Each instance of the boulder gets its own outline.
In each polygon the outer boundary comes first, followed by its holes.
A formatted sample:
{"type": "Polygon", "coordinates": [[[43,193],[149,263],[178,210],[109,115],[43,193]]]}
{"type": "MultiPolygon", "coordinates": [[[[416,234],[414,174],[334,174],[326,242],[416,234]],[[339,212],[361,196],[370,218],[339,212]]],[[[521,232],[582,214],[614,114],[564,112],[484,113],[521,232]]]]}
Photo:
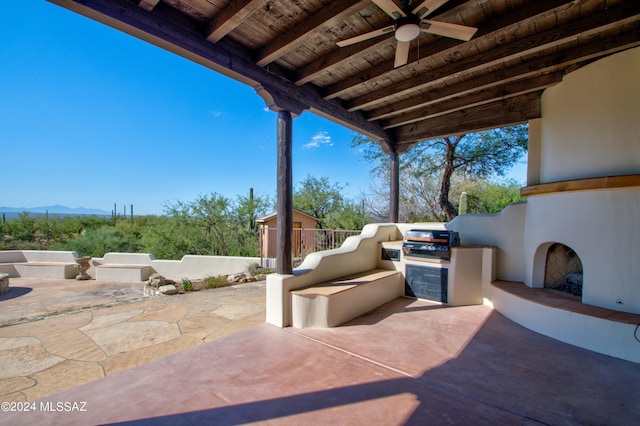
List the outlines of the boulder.
{"type": "Polygon", "coordinates": [[[178,290],[176,286],[172,284],[168,285],[158,286],[158,291],[162,294],[170,295],[179,293],[178,292],[178,290]]]}
{"type": "Polygon", "coordinates": [[[236,274],[232,274],[227,277],[227,282],[230,283],[237,283],[246,282],[247,278],[247,274],[243,273],[240,273],[236,274]]]}
{"type": "Polygon", "coordinates": [[[166,281],[164,277],[158,273],[156,273],[158,272],[151,274],[148,279],[148,284],[153,287],[158,288],[165,285],[166,281]]]}

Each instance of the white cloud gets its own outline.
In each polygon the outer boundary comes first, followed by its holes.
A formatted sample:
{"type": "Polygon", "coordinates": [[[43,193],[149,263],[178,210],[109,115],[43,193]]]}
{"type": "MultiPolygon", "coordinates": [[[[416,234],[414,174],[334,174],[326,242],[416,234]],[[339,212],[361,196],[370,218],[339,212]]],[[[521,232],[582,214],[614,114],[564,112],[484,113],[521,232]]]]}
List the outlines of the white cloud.
{"type": "Polygon", "coordinates": [[[329,146],[333,146],[333,141],[332,143],[331,136],[325,131],[321,131],[312,137],[310,141],[302,146],[303,148],[310,149],[314,149],[318,148],[323,145],[329,146]]]}

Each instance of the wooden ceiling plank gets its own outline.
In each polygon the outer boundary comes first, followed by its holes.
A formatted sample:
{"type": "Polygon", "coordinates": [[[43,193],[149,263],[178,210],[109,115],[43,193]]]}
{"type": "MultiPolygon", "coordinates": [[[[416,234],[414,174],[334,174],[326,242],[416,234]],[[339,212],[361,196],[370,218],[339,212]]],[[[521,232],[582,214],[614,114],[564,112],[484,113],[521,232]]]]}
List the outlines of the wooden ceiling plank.
{"type": "Polygon", "coordinates": [[[207,34],[206,39],[214,44],[232,31],[244,21],[244,20],[266,4],[268,0],[232,0],[227,6],[212,18],[208,25],[207,34]]]}
{"type": "Polygon", "coordinates": [[[377,103],[396,96],[401,93],[414,91],[418,89],[440,81],[444,81],[451,76],[458,73],[479,71],[485,68],[525,55],[530,55],[557,46],[573,42],[583,34],[587,35],[607,30],[613,26],[636,22],[640,19],[640,2],[633,2],[609,8],[604,11],[531,36],[502,45],[483,53],[457,61],[436,69],[427,74],[420,75],[413,79],[406,80],[388,89],[382,89],[354,99],[347,103],[348,109],[352,111],[373,106],[377,103]]]}
{"type": "Polygon", "coordinates": [[[141,0],[138,4],[138,6],[150,12],[156,7],[160,0],[141,0]]]}
{"type": "MultiPolygon", "coordinates": [[[[524,7],[518,7],[504,14],[495,17],[479,24],[479,29],[471,43],[478,44],[492,38],[495,33],[564,5],[574,3],[574,0],[549,0],[534,2],[524,7]]],[[[339,97],[357,85],[367,81],[382,77],[386,74],[395,71],[393,64],[387,63],[343,80],[332,86],[325,89],[325,97],[330,98],[339,97]]],[[[417,62],[438,54],[447,54],[456,50],[464,42],[446,38],[441,38],[426,46],[420,46],[420,58],[412,52],[418,50],[415,47],[410,55],[411,59],[407,65],[417,62]]]]}
{"type": "Polygon", "coordinates": [[[487,73],[452,85],[442,89],[431,90],[406,100],[390,104],[368,112],[366,115],[369,120],[379,120],[403,114],[409,111],[453,98],[463,96],[479,90],[486,90],[521,79],[529,78],[544,73],[550,73],[560,69],[566,69],[576,64],[624,50],[640,45],[636,28],[603,40],[592,40],[588,43],[566,51],[562,50],[552,55],[547,55],[524,61],[514,66],[487,73]]]}
{"type": "Polygon", "coordinates": [[[334,2],[322,8],[307,20],[278,37],[270,44],[261,49],[256,56],[256,64],[262,67],[276,60],[287,52],[300,46],[304,41],[306,35],[311,32],[319,29],[323,27],[333,25],[360,10],[368,4],[370,0],[343,0],[338,2],[334,2]]]}

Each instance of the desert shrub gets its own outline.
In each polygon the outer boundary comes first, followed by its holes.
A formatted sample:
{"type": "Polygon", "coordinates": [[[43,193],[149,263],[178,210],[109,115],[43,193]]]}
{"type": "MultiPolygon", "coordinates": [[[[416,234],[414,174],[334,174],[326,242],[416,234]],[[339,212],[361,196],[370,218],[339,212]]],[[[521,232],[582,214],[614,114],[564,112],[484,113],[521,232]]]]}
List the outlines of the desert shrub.
{"type": "Polygon", "coordinates": [[[185,292],[193,291],[193,285],[192,281],[187,278],[182,278],[182,287],[185,292]]]}
{"type": "Polygon", "coordinates": [[[227,278],[226,276],[209,276],[211,277],[206,277],[203,281],[204,287],[207,289],[211,289],[229,286],[232,285],[228,283],[227,278]]]}

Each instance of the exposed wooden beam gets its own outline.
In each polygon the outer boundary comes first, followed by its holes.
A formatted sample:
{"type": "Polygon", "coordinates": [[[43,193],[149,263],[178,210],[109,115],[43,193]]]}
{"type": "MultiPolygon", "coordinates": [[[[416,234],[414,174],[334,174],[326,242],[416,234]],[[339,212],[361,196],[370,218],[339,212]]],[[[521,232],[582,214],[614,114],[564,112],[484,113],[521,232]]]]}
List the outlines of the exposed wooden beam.
{"type": "Polygon", "coordinates": [[[206,39],[213,43],[217,42],[241,24],[243,20],[265,5],[268,0],[232,0],[226,7],[213,17],[208,26],[206,39]]]}
{"type": "MultiPolygon", "coordinates": [[[[528,3],[526,7],[517,7],[504,14],[495,17],[482,23],[471,43],[480,44],[495,36],[495,33],[509,29],[513,31],[511,27],[519,25],[522,21],[544,13],[567,4],[573,5],[574,0],[549,0],[545,1],[533,1],[528,3]]],[[[325,89],[325,97],[330,98],[338,97],[358,85],[380,77],[395,70],[392,62],[385,62],[344,80],[339,83],[325,89]]],[[[454,55],[457,49],[463,42],[447,38],[439,38],[434,42],[419,48],[420,59],[417,54],[418,48],[414,47],[410,53],[410,59],[407,65],[417,62],[422,58],[427,58],[435,54],[448,55],[454,55]]]]}
{"type": "Polygon", "coordinates": [[[150,12],[156,7],[160,0],[141,0],[138,4],[138,6],[150,12]]]}
{"type": "Polygon", "coordinates": [[[397,145],[399,154],[405,152],[417,142],[449,136],[475,132],[500,127],[522,123],[541,116],[541,91],[531,93],[476,107],[458,111],[427,120],[397,128],[396,138],[401,141],[397,145]]]}
{"type": "Polygon", "coordinates": [[[427,120],[440,116],[466,109],[488,104],[533,92],[538,92],[559,83],[562,79],[564,72],[560,71],[556,71],[555,73],[538,76],[524,80],[514,82],[510,84],[502,85],[491,90],[482,90],[475,93],[467,95],[462,98],[456,98],[430,106],[421,108],[410,113],[404,114],[382,122],[383,127],[387,129],[427,120]]]}
{"type": "MultiPolygon", "coordinates": [[[[482,90],[481,98],[491,101],[491,96],[495,96],[495,100],[501,99],[504,93],[515,94],[522,90],[528,91],[535,88],[538,83],[542,89],[547,83],[551,75],[555,75],[559,82],[564,74],[595,59],[640,45],[637,28],[630,28],[630,30],[603,40],[599,39],[590,42],[584,45],[580,45],[567,51],[560,51],[553,55],[526,61],[514,66],[469,79],[441,89],[428,91],[412,98],[371,111],[367,115],[368,120],[380,120],[386,118],[382,123],[385,128],[395,127],[428,118],[429,114],[434,113],[445,106],[440,103],[456,98],[458,102],[464,102],[463,98],[470,102],[477,102],[471,94],[482,90]],[[429,105],[439,104],[434,111],[429,105]]],[[[452,103],[446,105],[456,105],[452,103]]]]}
{"type": "Polygon", "coordinates": [[[347,103],[348,110],[353,111],[373,106],[380,102],[406,94],[433,84],[444,82],[452,76],[461,73],[481,72],[485,68],[493,66],[552,48],[576,42],[579,37],[587,37],[616,26],[625,25],[630,25],[640,20],[640,2],[629,2],[616,7],[611,7],[582,19],[566,23],[560,26],[500,46],[488,51],[447,64],[432,71],[356,98],[347,103]]]}
{"type": "Polygon", "coordinates": [[[411,98],[369,111],[366,115],[369,120],[379,120],[402,114],[415,109],[469,94],[479,90],[489,90],[498,86],[545,73],[550,73],[562,69],[567,69],[576,64],[591,60],[640,45],[640,40],[636,22],[635,27],[631,26],[627,32],[603,39],[597,39],[565,50],[559,51],[552,55],[534,58],[511,67],[504,68],[473,78],[457,82],[449,86],[434,90],[429,90],[411,98]]]}
{"type": "Polygon", "coordinates": [[[278,37],[270,44],[261,49],[256,56],[256,64],[262,67],[274,61],[287,52],[298,47],[304,43],[305,36],[311,32],[325,26],[329,26],[338,22],[360,10],[368,4],[370,0],[343,0],[330,3],[322,8],[307,20],[302,23],[297,25],[285,34],[278,37]]]}
{"type": "Polygon", "coordinates": [[[379,124],[367,121],[362,114],[355,114],[347,112],[339,101],[328,101],[323,99],[315,87],[309,85],[297,86],[282,76],[257,66],[250,58],[250,53],[226,38],[214,44],[207,41],[203,36],[201,23],[171,8],[158,8],[152,15],[126,0],[50,0],[52,2],[141,39],[207,67],[222,74],[255,88],[259,85],[290,95],[292,99],[309,106],[310,110],[320,114],[329,119],[353,129],[376,140],[383,140],[392,145],[394,141],[379,124]]]}

